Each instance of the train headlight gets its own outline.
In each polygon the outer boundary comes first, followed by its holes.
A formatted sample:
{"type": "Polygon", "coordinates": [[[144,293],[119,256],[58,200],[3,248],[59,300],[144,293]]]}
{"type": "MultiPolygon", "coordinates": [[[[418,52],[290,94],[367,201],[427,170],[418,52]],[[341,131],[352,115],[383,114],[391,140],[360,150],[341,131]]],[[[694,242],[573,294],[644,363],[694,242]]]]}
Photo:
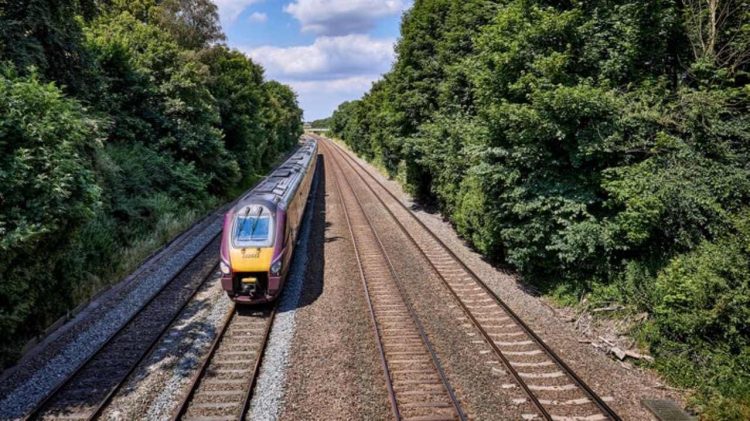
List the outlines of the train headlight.
{"type": "Polygon", "coordinates": [[[226,275],[230,274],[231,271],[229,266],[223,261],[221,261],[220,264],[220,269],[222,273],[226,275]]]}
{"type": "Polygon", "coordinates": [[[277,276],[280,274],[281,270],[282,263],[281,259],[279,259],[272,263],[271,268],[270,266],[270,271],[273,276],[277,276]]]}

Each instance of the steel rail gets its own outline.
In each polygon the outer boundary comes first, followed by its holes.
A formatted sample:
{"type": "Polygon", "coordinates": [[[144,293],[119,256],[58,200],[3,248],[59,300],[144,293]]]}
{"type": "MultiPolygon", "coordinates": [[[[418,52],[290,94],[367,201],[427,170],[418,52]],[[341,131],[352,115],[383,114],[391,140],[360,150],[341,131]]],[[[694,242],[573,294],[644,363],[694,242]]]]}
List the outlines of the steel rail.
{"type": "Polygon", "coordinates": [[[429,228],[383,184],[358,162],[348,155],[342,148],[331,141],[324,140],[325,145],[333,144],[333,148],[364,183],[420,252],[459,303],[464,311],[483,335],[495,352],[503,361],[511,373],[546,419],[551,420],[551,416],[525,382],[502,353],[486,331],[479,323],[450,285],[421,247],[413,236],[380,197],[354,166],[352,162],[371,179],[377,183],[392,199],[400,205],[425,232],[437,242],[444,251],[448,253],[455,262],[510,316],[550,359],[554,361],[596,405],[604,415],[615,421],[621,420],[614,410],[600,398],[555,352],[496,294],[488,287],[474,271],[470,268],[429,228]]]}
{"type": "MultiPolygon", "coordinates": [[[[185,415],[202,379],[203,379],[209,366],[219,347],[221,341],[236,315],[236,304],[233,303],[231,308],[224,320],[221,329],[214,338],[208,352],[201,362],[199,368],[191,379],[189,388],[180,401],[180,405],[174,410],[171,420],[174,421],[181,419],[185,415]]],[[[250,383],[243,396],[239,411],[236,415],[235,419],[244,420],[247,412],[260,370],[263,357],[268,341],[275,316],[278,308],[278,304],[274,304],[265,327],[260,346],[251,375],[250,383]]]]}
{"type": "Polygon", "coordinates": [[[366,282],[362,263],[356,242],[354,239],[354,234],[347,210],[343,200],[343,196],[339,184],[335,181],[336,190],[344,213],[354,250],[361,281],[365,290],[366,300],[368,306],[370,318],[375,336],[381,362],[386,378],[386,386],[395,420],[400,420],[401,418],[393,386],[393,381],[383,347],[382,339],[378,327],[368,286],[366,282]]]}
{"type": "MultiPolygon", "coordinates": [[[[426,334],[423,326],[414,309],[406,298],[406,294],[401,285],[400,279],[390,258],[371,220],[364,211],[364,207],[359,196],[348,180],[344,178],[351,191],[357,205],[362,209],[362,213],[368,225],[376,240],[380,250],[387,263],[388,269],[395,282],[398,292],[402,298],[409,315],[416,325],[419,335],[427,350],[449,397],[459,419],[463,421],[467,420],[453,389],[426,334]]],[[[397,400],[394,391],[387,361],[376,322],[376,318],[361,261],[359,248],[357,247],[348,210],[344,203],[338,177],[334,177],[336,188],[345,216],[354,248],[360,274],[365,290],[372,323],[378,339],[378,347],[388,382],[387,386],[390,399],[396,419],[402,419],[397,405],[397,400]]],[[[343,174],[340,164],[336,163],[339,173],[343,174]]]]}
{"type": "MultiPolygon", "coordinates": [[[[178,278],[184,273],[187,268],[198,256],[202,255],[211,244],[219,237],[220,232],[211,238],[207,243],[157,290],[138,311],[134,312],[123,325],[114,332],[92,353],[39,403],[34,407],[30,413],[23,418],[25,420],[38,418],[56,396],[70,384],[73,379],[123,331],[150,305],[178,278]]],[[[134,370],[152,350],[168,329],[207,280],[211,278],[219,264],[218,261],[204,277],[191,294],[189,298],[184,302],[166,324],[164,328],[135,363],[130,366],[126,375],[119,380],[115,386],[96,407],[93,413],[89,415],[87,419],[94,419],[100,414],[103,408],[120,388],[134,370]]]]}
{"type": "Polygon", "coordinates": [[[274,306],[264,333],[261,347],[258,351],[258,356],[255,363],[250,384],[245,394],[241,408],[241,412],[239,418],[241,421],[245,421],[247,412],[248,411],[252,396],[260,371],[262,361],[268,341],[273,323],[274,322],[278,307],[278,301],[274,306]]]}
{"type": "MultiPolygon", "coordinates": [[[[38,403],[32,408],[30,412],[21,418],[25,421],[37,417],[42,409],[89,363],[159,295],[199,256],[203,253],[214,240],[221,235],[221,231],[215,235],[190,259],[157,291],[132,315],[127,319],[123,325],[108,337],[63,380],[59,383],[38,403]]],[[[268,177],[264,176],[255,182],[252,186],[231,202],[222,206],[204,215],[197,220],[187,229],[174,237],[144,258],[138,268],[129,276],[130,280],[125,280],[128,285],[142,273],[144,265],[155,264],[162,259],[169,247],[177,244],[184,245],[188,240],[189,234],[199,226],[205,224],[214,216],[220,216],[234,205],[239,200],[244,197],[268,177]]],[[[277,160],[273,166],[277,166],[291,156],[293,152],[289,152],[277,160]]],[[[204,279],[188,300],[188,303],[206,280],[204,279]]],[[[96,414],[101,413],[102,405],[97,405],[96,414]]],[[[115,395],[108,393],[107,402],[115,395]]],[[[178,310],[177,314],[182,312],[184,306],[178,310]]],[[[122,384],[117,384],[118,391],[122,384]]],[[[150,347],[146,354],[150,353],[150,347]]]]}
{"type": "MultiPolygon", "coordinates": [[[[218,269],[219,263],[217,262],[200,283],[192,292],[190,296],[171,318],[155,340],[153,340],[148,349],[142,355],[139,360],[133,363],[127,373],[123,376],[121,381],[111,390],[105,398],[98,406],[92,415],[87,419],[91,420],[99,418],[105,408],[122,388],[126,381],[138,367],[153,351],[161,341],[174,323],[197,294],[205,283],[211,279],[218,269]]],[[[213,242],[212,238],[209,244],[213,242]]]]}

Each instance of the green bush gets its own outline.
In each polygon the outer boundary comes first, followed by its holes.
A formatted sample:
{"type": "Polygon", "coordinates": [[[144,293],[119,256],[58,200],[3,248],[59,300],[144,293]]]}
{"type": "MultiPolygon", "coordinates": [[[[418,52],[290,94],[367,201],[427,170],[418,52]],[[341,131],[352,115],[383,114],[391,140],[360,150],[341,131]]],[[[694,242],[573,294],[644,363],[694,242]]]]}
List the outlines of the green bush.
{"type": "MultiPolygon", "coordinates": [[[[0,333],[5,338],[28,337],[51,321],[48,313],[60,310],[60,304],[54,299],[65,286],[64,281],[50,274],[60,257],[58,250],[68,247],[83,225],[94,217],[100,202],[101,190],[96,182],[90,158],[100,146],[101,127],[98,121],[87,115],[86,111],[77,101],[66,98],[53,84],[40,82],[36,76],[19,77],[6,69],[0,75],[0,333]],[[40,308],[39,302],[52,309],[40,308]]],[[[17,352],[16,343],[3,340],[2,355],[17,352]]]]}
{"type": "Polygon", "coordinates": [[[658,364],[663,367],[671,379],[684,387],[696,388],[702,392],[696,401],[711,419],[747,419],[750,415],[750,297],[750,214],[746,211],[736,218],[734,233],[724,235],[714,242],[704,241],[692,251],[674,258],[659,274],[655,283],[657,301],[654,306],[652,325],[647,332],[659,359],[658,364]]]}
{"type": "Polygon", "coordinates": [[[491,260],[513,265],[528,283],[566,303],[618,301],[634,311],[646,311],[651,318],[642,335],[657,357],[656,364],[667,377],[698,390],[694,401],[708,418],[747,417],[748,381],[746,316],[740,308],[747,301],[747,248],[736,244],[736,220],[750,201],[750,61],[750,10],[744,1],[724,1],[725,18],[713,21],[707,3],[695,1],[613,1],[561,2],[539,0],[416,2],[404,17],[394,67],[359,100],[341,104],[331,117],[330,128],[357,153],[383,166],[393,175],[404,176],[405,188],[423,202],[436,204],[455,225],[458,232],[491,260]],[[708,324],[707,312],[713,315],[724,308],[736,318],[708,324]],[[701,302],[703,295],[720,301],[701,302]]]}
{"type": "Polygon", "coordinates": [[[239,170],[236,160],[228,153],[222,138],[219,113],[213,96],[206,86],[209,79],[210,70],[181,49],[166,31],[138,20],[127,12],[112,15],[105,15],[92,22],[87,34],[87,40],[101,65],[104,82],[101,94],[103,110],[114,116],[115,128],[112,139],[117,141],[128,139],[143,142],[180,160],[193,163],[198,171],[209,178],[212,192],[221,193],[237,181],[239,170]],[[113,96],[109,94],[111,84],[117,87],[113,96]],[[125,139],[116,139],[115,135],[125,135],[125,139]]]}
{"type": "Polygon", "coordinates": [[[263,69],[239,52],[209,44],[222,38],[215,5],[206,0],[92,2],[87,0],[31,0],[27,2],[0,2],[0,191],[0,334],[7,338],[0,349],[0,364],[7,366],[17,358],[23,344],[61,316],[129,272],[152,251],[192,223],[199,215],[245,189],[281,154],[294,145],[302,132],[301,115],[295,94],[287,86],[263,80],[263,69]]]}

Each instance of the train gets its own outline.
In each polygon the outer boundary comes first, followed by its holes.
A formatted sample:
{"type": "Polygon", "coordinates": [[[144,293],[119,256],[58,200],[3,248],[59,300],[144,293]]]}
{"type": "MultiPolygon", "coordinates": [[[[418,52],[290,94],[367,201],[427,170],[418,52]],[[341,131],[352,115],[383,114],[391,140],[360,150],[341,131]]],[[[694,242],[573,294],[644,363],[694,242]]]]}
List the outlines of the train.
{"type": "Polygon", "coordinates": [[[280,294],[283,288],[297,241],[316,169],[318,145],[313,137],[304,136],[299,147],[291,156],[237,202],[224,216],[220,250],[221,285],[231,299],[238,304],[260,304],[274,301],[280,294]]]}

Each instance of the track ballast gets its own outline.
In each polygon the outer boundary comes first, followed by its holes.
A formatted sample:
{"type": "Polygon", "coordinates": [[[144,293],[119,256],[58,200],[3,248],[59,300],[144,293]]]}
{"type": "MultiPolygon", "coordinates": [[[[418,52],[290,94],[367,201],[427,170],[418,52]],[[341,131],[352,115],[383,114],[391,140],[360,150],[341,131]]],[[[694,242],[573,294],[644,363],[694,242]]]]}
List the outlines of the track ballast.
{"type": "Polygon", "coordinates": [[[477,330],[502,362],[543,418],[549,420],[620,420],[619,416],[506,304],[405,205],[386,187],[358,162],[331,141],[323,140],[327,150],[332,151],[334,159],[345,164],[338,164],[349,169],[343,174],[346,180],[360,179],[432,268],[477,330]],[[368,179],[373,181],[379,191],[374,189],[368,179]]]}
{"type": "Polygon", "coordinates": [[[258,375],[261,361],[276,311],[276,305],[272,307],[248,308],[234,308],[228,315],[195,376],[192,378],[189,390],[182,398],[172,420],[244,420],[258,375]]]}
{"type": "Polygon", "coordinates": [[[355,191],[346,183],[339,183],[340,174],[335,183],[352,241],[378,348],[386,379],[386,386],[395,419],[419,421],[466,420],[462,409],[415,312],[404,298],[397,275],[377,233],[369,220],[355,191]]]}

